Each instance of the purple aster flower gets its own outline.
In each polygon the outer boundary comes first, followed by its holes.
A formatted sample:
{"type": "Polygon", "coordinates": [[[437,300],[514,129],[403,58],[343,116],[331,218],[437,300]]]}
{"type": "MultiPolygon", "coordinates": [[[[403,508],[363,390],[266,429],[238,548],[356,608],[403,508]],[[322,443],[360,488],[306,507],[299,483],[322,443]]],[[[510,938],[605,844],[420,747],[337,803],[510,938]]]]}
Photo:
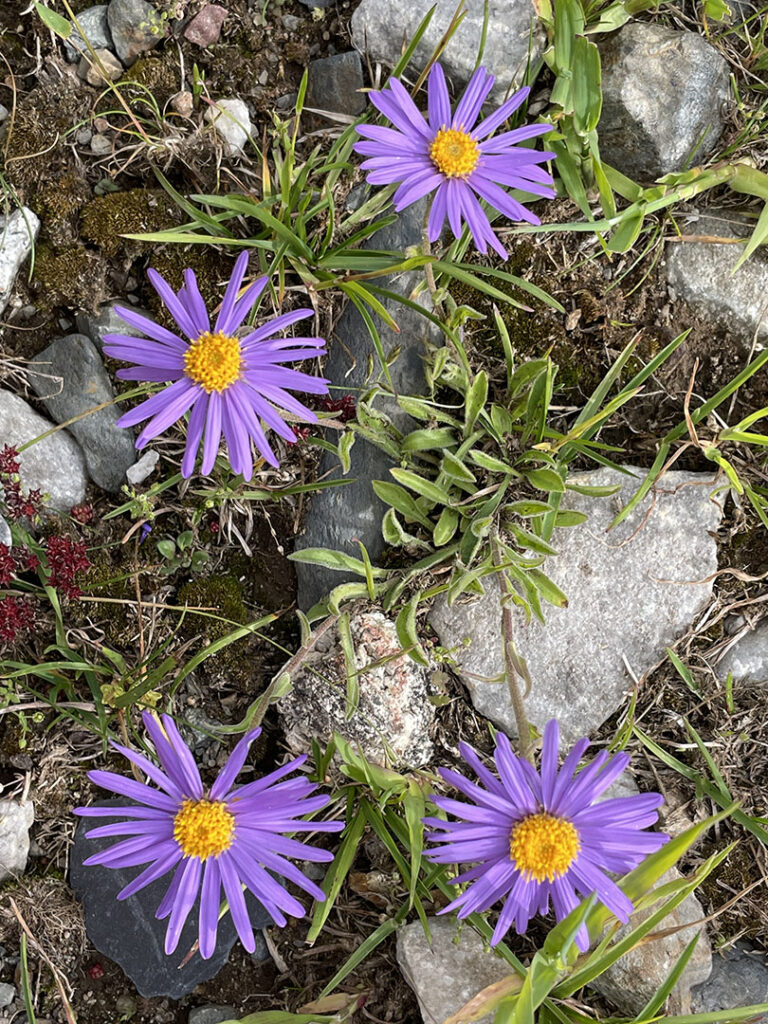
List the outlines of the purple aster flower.
{"type": "MultiPolygon", "coordinates": [[[[634,906],[606,872],[626,873],[669,840],[666,834],[641,831],[657,822],[657,809],[664,800],[658,792],[596,801],[629,765],[629,755],[601,753],[579,771],[575,771],[590,742],[586,739],[577,742],[558,771],[559,726],[554,718],[545,726],[540,772],[513,752],[508,738],[499,732],[494,757],[498,777],[486,768],[473,748],[460,743],[461,755],[481,781],[476,785],[454,771],[440,769],[441,776],[471,800],[470,804],[438,796],[433,803],[460,820],[453,822],[428,817],[424,822],[438,830],[428,835],[430,842],[442,844],[425,855],[435,863],[477,863],[453,880],[458,883],[472,882],[441,914],[457,909],[459,919],[488,909],[499,899],[505,900],[490,943],[498,944],[513,924],[519,934],[524,933],[532,916],[547,913],[551,897],[557,919],[562,921],[579,903],[581,898],[594,893],[615,916],[625,923],[634,906]]],[[[579,949],[586,950],[590,941],[584,925],[576,936],[579,949]]]]}
{"type": "Polygon", "coordinates": [[[186,447],[181,469],[184,478],[192,475],[201,440],[203,444],[202,474],[207,476],[214,466],[223,432],[232,469],[250,481],[253,472],[252,441],[263,459],[277,468],[278,461],[268,442],[261,421],[291,444],[296,436],[282,418],[278,408],[315,423],[318,417],[289,393],[289,389],[316,394],[328,394],[327,381],[281,365],[325,354],[325,341],[319,337],[278,338],[274,335],[314,313],[308,308],[287,313],[240,337],[241,326],[266,286],[267,277],[256,279],[239,295],[248,262],[247,251],[238,257],[213,328],[192,269],[184,270],[185,284],[177,295],[160,274],[150,268],[148,278],[178,326],[180,335],[172,332],[130,309],[115,307],[122,319],[148,336],[144,339],[120,334],[105,334],[105,354],[136,365],[116,372],[120,379],[174,383],[121,417],[117,426],[130,427],[149,419],[135,443],[139,450],[189,411],[186,447]]]}
{"type": "Polygon", "coordinates": [[[361,164],[371,185],[401,183],[393,196],[397,212],[434,191],[428,223],[428,240],[438,240],[446,218],[455,237],[460,238],[463,222],[467,222],[478,250],[486,254],[488,242],[505,259],[508,254],[494,232],[478,198],[512,220],[540,224],[540,220],[500,186],[506,186],[549,198],[554,197],[553,178],[540,164],[556,156],[551,152],[541,152],[515,144],[553,130],[550,124],[531,124],[492,137],[495,132],[523,102],[531,90],[526,87],[517,92],[491,115],[476,125],[480,111],[494,83],[494,76],[481,67],[474,73],[452,115],[443,68],[436,62],[430,72],[428,82],[428,117],[426,121],[401,82],[393,77],[384,90],[369,92],[370,101],[395,127],[360,124],[356,131],[366,140],[355,144],[355,151],[369,158],[361,164]]]}
{"type": "Polygon", "coordinates": [[[129,836],[85,860],[84,865],[99,864],[112,869],[148,864],[117,896],[123,900],[172,871],[174,875],[156,913],[157,919],[169,918],[164,950],[170,955],[176,949],[182,929],[200,891],[199,945],[202,958],[210,958],[215,948],[222,887],[241,943],[251,953],[256,947],[242,888],[245,884],[279,925],[286,925],[285,913],[303,918],[305,909],[270,872],[278,873],[320,901],[326,899],[322,890],[286,858],[320,862],[332,861],[334,855],[281,834],[308,831],[340,831],[343,822],[303,822],[300,818],[327,805],[328,796],[311,796],[316,787],[304,777],[282,780],[306,761],[303,755],[257,781],[236,788],[235,780],[260,729],[249,732],[238,743],[210,789],[205,790],[192,755],[171,718],[164,714],[159,723],[150,712],[143,712],[143,719],[162,769],[141,754],[113,742],[112,746],[142,770],[156,787],[106,771],[90,771],[89,777],[94,784],[135,801],[131,807],[78,807],[73,813],[89,817],[124,817],[130,820],[91,829],[86,837],[129,836]]]}

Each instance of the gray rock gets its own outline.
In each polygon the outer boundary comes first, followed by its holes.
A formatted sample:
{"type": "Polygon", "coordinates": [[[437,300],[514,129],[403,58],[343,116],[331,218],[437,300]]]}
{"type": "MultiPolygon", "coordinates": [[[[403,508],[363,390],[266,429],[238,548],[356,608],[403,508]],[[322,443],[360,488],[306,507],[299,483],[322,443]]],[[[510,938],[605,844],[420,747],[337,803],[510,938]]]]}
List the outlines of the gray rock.
{"type": "Polygon", "coordinates": [[[293,689],[278,705],[288,744],[298,755],[310,748],[313,737],[326,742],[336,730],[355,747],[359,746],[367,759],[380,764],[400,762],[411,768],[428,762],[433,749],[428,732],[434,720],[435,708],[429,700],[427,672],[404,655],[394,657],[402,648],[393,622],[377,611],[365,611],[350,615],[350,630],[355,653],[355,665],[358,670],[359,703],[353,718],[346,720],[346,668],[338,633],[334,628],[319,639],[292,677],[293,689]],[[383,659],[392,659],[364,671],[383,659]]]}
{"type": "Polygon", "coordinates": [[[768,684],[768,620],[763,620],[754,630],[743,635],[727,651],[716,667],[716,674],[721,681],[725,681],[731,672],[734,684],[768,684]]]}
{"type": "MultiPolygon", "coordinates": [[[[162,996],[180,1000],[202,982],[214,977],[226,963],[237,938],[231,916],[227,913],[219,923],[217,944],[213,957],[204,961],[197,952],[180,971],[179,966],[197,939],[198,902],[193,907],[183,930],[176,953],[166,957],[164,946],[167,921],[156,920],[155,912],[166,892],[170,875],[160,878],[123,903],[116,900],[117,893],[140,872],[138,868],[110,869],[100,866],[83,866],[83,860],[113,843],[114,838],[86,839],[85,834],[97,823],[90,819],[80,819],[70,855],[70,884],[83,902],[87,936],[96,949],[120,965],[143,997],[162,996]]],[[[266,944],[259,930],[271,924],[272,920],[260,903],[247,892],[246,900],[255,935],[257,951],[261,951],[261,960],[268,957],[266,944]]],[[[115,806],[117,818],[122,801],[117,800],[99,800],[100,806],[115,806]]],[[[111,820],[103,818],[97,824],[107,823],[111,820]]]]}
{"type": "MultiPolygon", "coordinates": [[[[430,946],[420,920],[397,929],[397,960],[404,977],[417,996],[424,1024],[438,1024],[456,1012],[485,987],[498,982],[513,973],[513,969],[492,951],[486,949],[481,937],[466,923],[459,929],[456,920],[448,916],[427,918],[432,942],[430,946]]],[[[479,1024],[491,1024],[492,1013],[480,1019],[479,1024]]]]}
{"type": "MultiPolygon", "coordinates": [[[[533,686],[524,706],[531,722],[540,730],[554,713],[558,715],[565,744],[590,734],[621,705],[632,686],[623,658],[638,679],[664,657],[665,649],[686,629],[711,598],[712,582],[700,582],[717,570],[717,550],[714,536],[723,510],[708,499],[714,483],[708,475],[668,472],[657,487],[653,509],[649,497],[611,533],[605,532],[620,508],[630,500],[645,472],[634,468],[635,478],[605,468],[572,478],[573,483],[605,486],[620,484],[622,489],[611,498],[592,498],[568,492],[561,507],[585,512],[589,518],[582,525],[555,532],[552,545],[560,552],[546,561],[545,571],[570,600],[567,609],[545,606],[546,626],[534,619],[527,625],[521,612],[515,608],[515,642],[519,653],[527,663],[533,686]]],[[[495,578],[484,579],[485,597],[450,607],[442,597],[435,603],[430,620],[445,647],[451,649],[476,709],[513,735],[517,735],[505,683],[485,681],[501,676],[503,669],[499,588],[495,578]]]]}
{"type": "MultiPolygon", "coordinates": [[[[372,558],[376,559],[385,546],[381,532],[381,521],[386,508],[373,491],[371,480],[390,479],[389,468],[393,462],[380,449],[358,438],[351,452],[350,483],[342,487],[328,488],[313,495],[303,535],[299,540],[297,547],[327,547],[360,557],[356,537],[363,542],[372,558]]],[[[397,359],[389,368],[395,391],[404,394],[422,393],[425,387],[422,361],[427,341],[435,337],[436,329],[420,314],[390,299],[382,298],[383,303],[400,327],[400,335],[396,334],[378,317],[374,317],[385,353],[400,345],[401,350],[397,359]]],[[[368,362],[372,359],[375,381],[382,378],[376,354],[366,327],[357,309],[350,303],[343,312],[330,343],[324,374],[340,388],[331,393],[337,397],[346,388],[354,393],[366,384],[368,362]]],[[[425,206],[420,202],[404,210],[395,222],[375,233],[364,247],[399,252],[420,242],[425,206]]],[[[336,586],[354,577],[315,566],[296,563],[299,607],[308,609],[336,586]]],[[[414,273],[379,280],[382,287],[408,296],[419,278],[414,273]]],[[[375,407],[393,419],[400,429],[410,429],[409,421],[394,403],[378,399],[375,407]]],[[[340,475],[338,459],[325,452],[320,460],[319,475],[330,473],[332,479],[340,475]]]]}
{"type": "MultiPolygon", "coordinates": [[[[635,1017],[664,982],[687,945],[698,931],[700,936],[692,956],[667,1002],[667,1014],[689,1014],[691,1010],[691,988],[707,980],[712,969],[712,956],[710,943],[703,925],[692,925],[704,917],[704,911],[695,895],[689,894],[677,908],[663,920],[658,930],[663,931],[689,925],[676,932],[639,945],[623,956],[590,984],[622,1013],[635,1017]]],[[[629,924],[620,929],[618,936],[622,936],[653,913],[654,907],[634,913],[629,924]]],[[[672,868],[657,882],[659,886],[683,877],[676,868],[672,868]]]]}
{"type": "MultiPolygon", "coordinates": [[[[78,23],[94,50],[105,49],[112,49],[113,45],[112,38],[109,28],[107,15],[108,5],[98,5],[86,9],[76,15],[78,23]]],[[[90,52],[82,35],[75,29],[69,39],[64,41],[65,57],[71,63],[75,63],[80,59],[82,54],[90,52]]]]}
{"type": "MultiPolygon", "coordinates": [[[[501,102],[508,90],[520,85],[529,60],[536,65],[544,49],[544,32],[538,22],[531,0],[492,0],[482,64],[497,77],[490,98],[494,102],[501,102]]],[[[404,36],[411,39],[423,19],[435,4],[435,0],[391,0],[387,4],[377,0],[363,0],[352,15],[352,43],[358,50],[391,67],[395,65],[401,56],[404,36]]],[[[472,75],[480,48],[484,18],[484,0],[468,0],[466,16],[441,56],[441,64],[456,88],[463,87],[472,75]]],[[[455,0],[437,0],[435,13],[415,52],[410,68],[423,68],[444,34],[456,10],[455,0]]]]}
{"type": "Polygon", "coordinates": [[[0,104],[0,124],[10,116],[10,110],[2,104],[0,104]]]}
{"type": "Polygon", "coordinates": [[[131,486],[136,486],[144,482],[153,472],[159,461],[159,453],[154,450],[146,450],[135,464],[129,467],[126,472],[127,481],[131,486]]]}
{"type": "Polygon", "coordinates": [[[78,66],[78,76],[94,87],[105,87],[105,82],[102,69],[110,81],[117,81],[123,73],[123,66],[110,50],[105,48],[95,49],[95,56],[99,59],[101,68],[89,53],[82,57],[78,66]]]}
{"type": "Polygon", "coordinates": [[[284,27],[291,32],[295,32],[299,27],[301,23],[301,19],[295,15],[287,14],[282,16],[281,20],[284,27]]]}
{"type": "Polygon", "coordinates": [[[624,174],[643,183],[700,163],[713,151],[723,130],[722,108],[729,98],[729,66],[722,56],[696,32],[673,30],[657,24],[635,22],[605,38],[600,44],[603,101],[598,130],[601,157],[624,174]]]}
{"type": "MultiPolygon", "coordinates": [[[[714,957],[712,971],[708,980],[694,988],[691,993],[691,1012],[696,1013],[706,1013],[732,1009],[736,1007],[758,1005],[768,1002],[768,967],[764,953],[752,952],[740,944],[721,955],[714,957]]],[[[762,1015],[752,1019],[759,1021],[768,1021],[768,1015],[762,1015]]]]}
{"type": "MultiPolygon", "coordinates": [[[[31,361],[31,368],[39,367],[40,373],[30,373],[30,383],[55,421],[62,424],[102,403],[114,400],[114,391],[97,349],[85,335],[74,334],[56,340],[31,361]]],[[[114,404],[79,419],[68,428],[83,448],[90,475],[96,484],[108,491],[117,492],[125,481],[126,471],[135,461],[134,432],[115,426],[122,410],[114,404]]]]}
{"type": "Polygon", "coordinates": [[[0,801],[0,882],[23,873],[26,868],[29,850],[29,830],[34,821],[34,807],[31,801],[21,802],[9,799],[0,801]]]}
{"type": "Polygon", "coordinates": [[[88,128],[82,128],[75,133],[75,138],[78,145],[85,146],[89,144],[93,137],[93,132],[88,128]]]}
{"type": "Polygon", "coordinates": [[[40,227],[40,220],[28,207],[22,207],[13,211],[9,217],[0,216],[0,315],[4,311],[8,303],[19,270],[31,252],[40,227]]]}
{"type": "Polygon", "coordinates": [[[0,983],[0,1008],[4,1008],[11,1005],[16,997],[16,990],[13,985],[6,983],[0,983]]]}
{"type": "Polygon", "coordinates": [[[212,1005],[192,1008],[189,1013],[188,1020],[188,1024],[223,1024],[235,1018],[235,1008],[231,1006],[212,1005]]]}
{"type": "Polygon", "coordinates": [[[253,130],[247,106],[243,100],[237,98],[216,100],[213,106],[206,111],[205,120],[214,124],[217,135],[221,138],[225,153],[231,157],[241,155],[250,135],[253,130]]]}
{"type": "Polygon", "coordinates": [[[92,137],[90,147],[92,153],[96,156],[108,156],[112,151],[112,141],[109,136],[102,134],[97,134],[92,137]]]}
{"type": "Polygon", "coordinates": [[[111,0],[108,7],[108,26],[111,33],[114,49],[122,62],[127,66],[132,65],[141,53],[152,49],[163,39],[165,32],[163,22],[156,8],[145,0],[111,0]]]}
{"type": "Polygon", "coordinates": [[[10,527],[4,518],[0,515],[0,544],[2,544],[9,548],[12,548],[12,535],[10,527]]]}
{"type": "Polygon", "coordinates": [[[307,107],[355,117],[365,111],[367,100],[363,93],[359,91],[363,86],[363,72],[361,59],[358,51],[350,51],[312,61],[309,67],[307,96],[306,103],[307,107]]]}
{"type": "MultiPolygon", "coordinates": [[[[48,495],[47,506],[60,511],[69,511],[71,507],[83,501],[87,482],[84,456],[78,443],[65,431],[58,431],[25,450],[20,457],[20,481],[25,492],[36,489],[48,495]]],[[[6,443],[17,447],[49,431],[55,425],[31,409],[24,400],[10,392],[0,390],[0,438],[6,443]]]]}
{"type": "MultiPolygon", "coordinates": [[[[764,338],[768,333],[768,317],[766,313],[766,296],[768,292],[768,258],[759,250],[734,274],[733,269],[745,246],[708,241],[694,242],[683,241],[669,244],[666,251],[666,278],[671,291],[678,297],[713,317],[719,325],[734,335],[744,350],[748,352],[755,336],[764,338]]],[[[749,238],[756,222],[731,211],[708,209],[706,214],[688,222],[684,233],[716,239],[749,238]]]]}
{"type": "MultiPolygon", "coordinates": [[[[118,303],[110,302],[101,306],[97,314],[81,311],[76,314],[76,326],[79,333],[88,336],[100,351],[104,343],[103,339],[106,334],[118,333],[133,337],[143,337],[142,332],[126,323],[115,310],[115,305],[125,305],[125,303],[118,303]]],[[[149,313],[141,309],[135,309],[136,312],[149,317],[149,313]]]]}
{"type": "Polygon", "coordinates": [[[298,0],[302,5],[311,9],[318,8],[322,10],[334,6],[337,0],[298,0]]]}

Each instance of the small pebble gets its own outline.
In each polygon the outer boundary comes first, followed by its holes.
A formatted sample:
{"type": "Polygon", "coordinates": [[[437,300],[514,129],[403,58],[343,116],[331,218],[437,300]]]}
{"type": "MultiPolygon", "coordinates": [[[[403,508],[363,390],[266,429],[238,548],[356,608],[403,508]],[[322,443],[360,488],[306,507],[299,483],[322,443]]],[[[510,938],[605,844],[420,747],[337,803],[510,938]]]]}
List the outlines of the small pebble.
{"type": "Polygon", "coordinates": [[[16,996],[16,991],[13,985],[6,983],[0,983],[0,1009],[8,1006],[12,1003],[16,996]]]}
{"type": "Polygon", "coordinates": [[[223,23],[227,16],[227,12],[224,7],[213,5],[206,5],[191,20],[184,31],[184,35],[187,40],[201,47],[205,47],[214,43],[218,40],[223,23]]]}
{"type": "Polygon", "coordinates": [[[96,117],[93,122],[93,126],[96,132],[101,133],[106,132],[110,126],[109,122],[106,118],[102,117],[96,117]]]}
{"type": "Polygon", "coordinates": [[[283,110],[294,108],[295,106],[297,98],[297,93],[294,92],[285,94],[277,98],[276,103],[276,108],[283,110]]]}
{"type": "Polygon", "coordinates": [[[218,137],[222,142],[225,153],[231,157],[237,156],[243,153],[245,145],[252,130],[252,126],[247,106],[242,99],[235,98],[217,100],[206,112],[205,120],[213,123],[218,137]]]}
{"type": "Polygon", "coordinates": [[[2,104],[0,104],[0,123],[6,119],[10,116],[10,111],[2,104]]]}
{"type": "Polygon", "coordinates": [[[107,49],[96,49],[95,54],[101,63],[101,67],[88,56],[82,56],[78,66],[78,76],[96,88],[105,85],[102,67],[110,81],[116,81],[122,76],[123,67],[120,61],[107,49]]]}
{"type": "Polygon", "coordinates": [[[82,146],[88,145],[91,141],[93,133],[89,128],[81,128],[76,132],[75,137],[77,143],[82,146]]]}
{"type": "Polygon", "coordinates": [[[126,476],[128,483],[134,486],[142,483],[149,477],[156,467],[159,460],[159,452],[152,450],[146,452],[138,459],[136,463],[129,467],[126,472],[126,476]]]}
{"type": "Polygon", "coordinates": [[[296,31],[301,23],[301,19],[294,15],[288,14],[282,15],[282,24],[287,30],[292,32],[296,31]]]}
{"type": "Polygon", "coordinates": [[[193,111],[194,106],[194,102],[192,93],[186,90],[182,90],[174,95],[170,100],[170,105],[173,110],[181,116],[186,117],[190,117],[193,111]]]}
{"type": "Polygon", "coordinates": [[[92,137],[90,149],[93,154],[97,156],[104,156],[110,154],[112,151],[112,141],[106,136],[99,134],[92,137]]]}
{"type": "Polygon", "coordinates": [[[268,83],[269,75],[266,69],[259,74],[258,81],[260,85],[264,86],[268,83]]]}

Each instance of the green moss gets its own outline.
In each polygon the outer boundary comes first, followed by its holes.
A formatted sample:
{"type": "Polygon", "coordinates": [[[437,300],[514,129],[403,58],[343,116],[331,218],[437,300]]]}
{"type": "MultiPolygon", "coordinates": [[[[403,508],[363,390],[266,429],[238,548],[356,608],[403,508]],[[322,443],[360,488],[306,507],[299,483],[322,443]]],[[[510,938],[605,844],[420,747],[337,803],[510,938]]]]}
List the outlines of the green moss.
{"type": "MultiPolygon", "coordinates": [[[[216,575],[190,580],[179,588],[177,598],[179,604],[216,609],[214,613],[231,622],[243,624],[252,618],[244,602],[243,584],[232,575],[216,575]]],[[[193,624],[193,632],[199,632],[202,624],[208,638],[213,641],[227,635],[234,627],[229,623],[199,616],[190,616],[187,621],[193,624]]]]}
{"type": "Polygon", "coordinates": [[[178,65],[172,53],[166,53],[139,58],[131,67],[126,70],[121,79],[121,84],[127,84],[128,88],[124,91],[132,98],[139,98],[146,95],[145,89],[150,92],[161,108],[180,88],[180,79],[178,65]],[[144,88],[130,88],[131,83],[144,88]]]}
{"type": "Polygon", "coordinates": [[[47,235],[58,246],[77,240],[76,215],[91,196],[91,190],[81,176],[70,173],[62,175],[58,180],[44,183],[38,191],[37,202],[47,235]]]}
{"type": "Polygon", "coordinates": [[[48,243],[42,243],[36,248],[33,283],[36,290],[36,297],[41,308],[50,310],[58,305],[95,310],[106,296],[105,278],[106,264],[102,257],[78,243],[56,247],[48,243]]]}
{"type": "Polygon", "coordinates": [[[84,238],[98,246],[104,254],[111,257],[121,252],[134,255],[147,248],[151,248],[153,244],[124,239],[120,235],[149,233],[167,229],[179,224],[179,210],[164,191],[140,188],[122,192],[113,192],[93,199],[84,207],[81,217],[81,232],[84,238]]]}

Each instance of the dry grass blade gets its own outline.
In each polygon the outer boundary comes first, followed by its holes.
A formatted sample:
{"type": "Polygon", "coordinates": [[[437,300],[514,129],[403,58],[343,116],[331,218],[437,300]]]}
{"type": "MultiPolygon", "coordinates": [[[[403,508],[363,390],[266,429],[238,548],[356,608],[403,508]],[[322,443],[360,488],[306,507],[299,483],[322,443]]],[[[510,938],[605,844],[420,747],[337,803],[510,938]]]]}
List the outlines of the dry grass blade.
{"type": "Polygon", "coordinates": [[[69,998],[64,984],[66,980],[47,955],[33,935],[12,897],[8,897],[11,908],[29,942],[48,967],[54,979],[66,1017],[67,1024],[77,1024],[76,1019],[69,1000],[71,996],[71,987],[67,981],[67,986],[70,990],[69,998]]]}

